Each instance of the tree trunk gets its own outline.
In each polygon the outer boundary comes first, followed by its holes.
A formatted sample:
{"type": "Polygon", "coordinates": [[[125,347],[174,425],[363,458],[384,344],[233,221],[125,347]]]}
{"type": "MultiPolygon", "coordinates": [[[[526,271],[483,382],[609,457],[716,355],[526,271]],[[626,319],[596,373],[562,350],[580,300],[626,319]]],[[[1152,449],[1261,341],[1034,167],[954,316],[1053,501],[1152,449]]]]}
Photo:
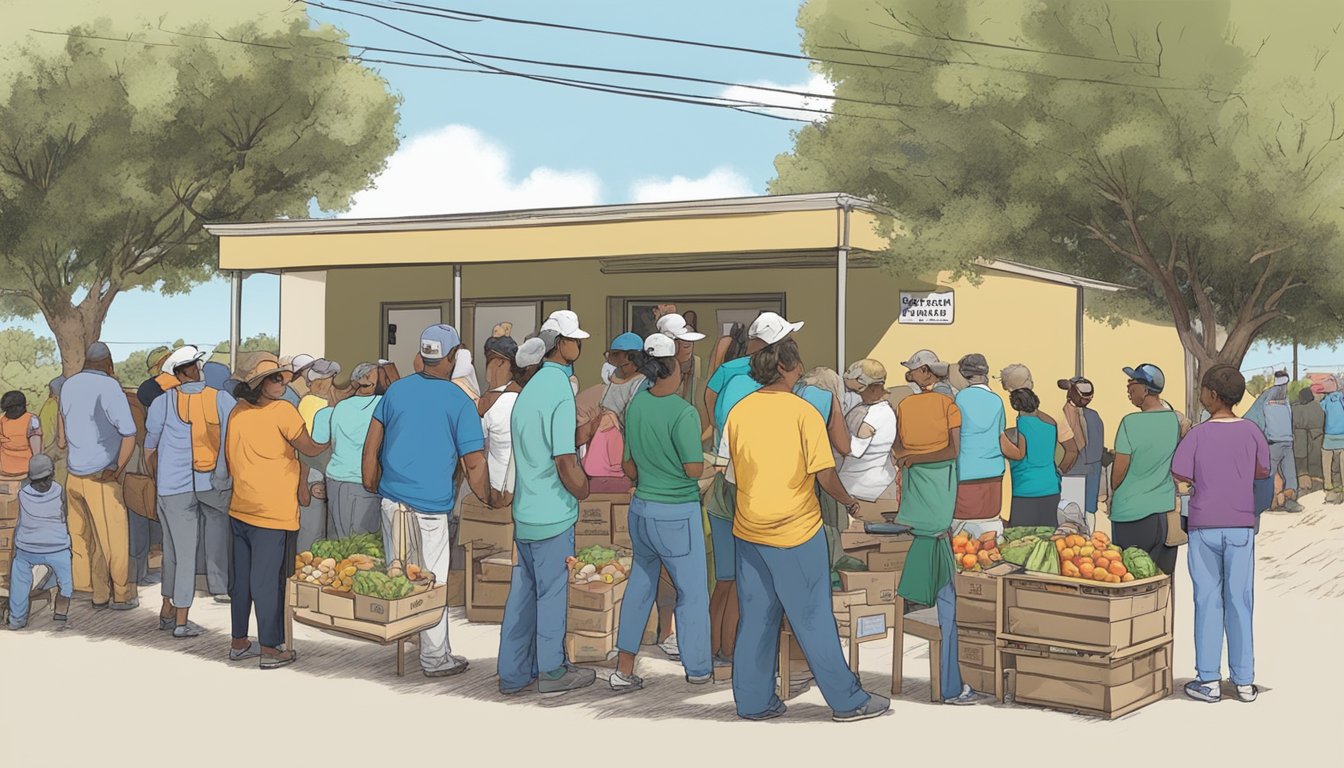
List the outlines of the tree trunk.
{"type": "MultiPolygon", "coordinates": [[[[1239,326],[1234,326],[1228,333],[1227,338],[1214,354],[1210,354],[1194,333],[1180,335],[1184,348],[1194,361],[1194,366],[1190,373],[1193,384],[1193,397],[1188,398],[1186,406],[1186,415],[1194,422],[1198,422],[1202,408],[1198,400],[1200,385],[1204,372],[1219,364],[1227,364],[1239,369],[1254,339],[1239,326]]],[[[1216,334],[1216,329],[1211,332],[1216,334]]]]}
{"type": "Polygon", "coordinates": [[[102,323],[101,318],[95,319],[73,308],[62,312],[43,312],[50,328],[55,337],[61,360],[64,375],[68,377],[84,368],[87,348],[99,339],[102,323]]]}

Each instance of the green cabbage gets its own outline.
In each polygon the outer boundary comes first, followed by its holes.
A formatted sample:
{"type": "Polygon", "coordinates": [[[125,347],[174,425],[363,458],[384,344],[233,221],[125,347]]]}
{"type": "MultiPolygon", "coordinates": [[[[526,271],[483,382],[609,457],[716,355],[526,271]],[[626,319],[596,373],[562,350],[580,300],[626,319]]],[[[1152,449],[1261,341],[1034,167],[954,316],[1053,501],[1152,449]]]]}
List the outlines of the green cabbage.
{"type": "Polygon", "coordinates": [[[1123,551],[1122,558],[1124,565],[1136,580],[1151,578],[1161,573],[1147,552],[1137,547],[1129,547],[1123,551]]]}

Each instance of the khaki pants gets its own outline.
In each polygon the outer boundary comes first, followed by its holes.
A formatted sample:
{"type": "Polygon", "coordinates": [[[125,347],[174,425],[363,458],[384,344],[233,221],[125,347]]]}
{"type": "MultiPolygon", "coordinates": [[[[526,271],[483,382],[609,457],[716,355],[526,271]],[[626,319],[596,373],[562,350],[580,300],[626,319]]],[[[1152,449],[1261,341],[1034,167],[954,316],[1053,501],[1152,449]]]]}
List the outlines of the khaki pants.
{"type": "Polygon", "coordinates": [[[102,483],[95,477],[81,477],[70,475],[67,480],[68,520],[72,543],[72,572],[75,589],[80,591],[91,590],[94,604],[104,604],[111,600],[121,604],[136,598],[136,587],[129,580],[129,525],[121,485],[117,482],[102,483]]]}
{"type": "Polygon", "coordinates": [[[1322,461],[1324,485],[1326,490],[1340,490],[1341,486],[1334,482],[1336,470],[1344,477],[1344,449],[1322,449],[1322,461]]]}

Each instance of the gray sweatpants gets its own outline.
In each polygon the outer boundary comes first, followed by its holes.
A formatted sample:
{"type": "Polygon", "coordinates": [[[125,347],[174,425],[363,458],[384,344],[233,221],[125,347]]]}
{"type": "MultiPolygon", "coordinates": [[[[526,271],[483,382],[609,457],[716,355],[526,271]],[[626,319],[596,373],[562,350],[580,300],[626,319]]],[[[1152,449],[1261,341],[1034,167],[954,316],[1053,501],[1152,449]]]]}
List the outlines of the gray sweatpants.
{"type": "Polygon", "coordinates": [[[228,517],[231,490],[226,489],[160,496],[157,503],[158,514],[163,527],[163,563],[161,575],[161,593],[177,608],[191,607],[195,595],[197,573],[203,559],[209,593],[216,595],[226,594],[228,589],[229,547],[230,535],[228,517]]]}
{"type": "Polygon", "coordinates": [[[348,482],[327,478],[328,525],[334,538],[345,538],[358,533],[378,533],[381,529],[381,498],[365,490],[361,483],[348,482]]]}
{"type": "MultiPolygon", "coordinates": [[[[308,505],[300,508],[300,527],[297,538],[297,547],[300,552],[310,550],[316,540],[328,537],[327,526],[327,500],[319,499],[313,496],[308,505]]],[[[308,468],[308,484],[322,482],[323,476],[320,470],[308,468]]]]}
{"type": "Polygon", "coordinates": [[[1277,474],[1283,475],[1284,490],[1296,492],[1299,488],[1293,442],[1269,442],[1271,479],[1277,474]]]}

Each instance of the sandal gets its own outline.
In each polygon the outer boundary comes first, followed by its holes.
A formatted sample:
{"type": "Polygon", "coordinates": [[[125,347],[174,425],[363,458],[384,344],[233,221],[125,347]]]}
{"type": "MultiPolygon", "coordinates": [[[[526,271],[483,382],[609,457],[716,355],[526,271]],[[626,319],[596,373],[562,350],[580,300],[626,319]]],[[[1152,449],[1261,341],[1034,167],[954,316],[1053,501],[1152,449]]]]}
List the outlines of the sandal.
{"type": "Polygon", "coordinates": [[[238,649],[230,648],[229,657],[229,661],[239,661],[260,656],[261,654],[261,647],[257,641],[251,641],[247,649],[238,649]]]}
{"type": "Polygon", "coordinates": [[[281,648],[279,654],[275,655],[262,654],[259,666],[264,670],[275,669],[290,665],[296,661],[298,654],[294,651],[281,648]]]}

